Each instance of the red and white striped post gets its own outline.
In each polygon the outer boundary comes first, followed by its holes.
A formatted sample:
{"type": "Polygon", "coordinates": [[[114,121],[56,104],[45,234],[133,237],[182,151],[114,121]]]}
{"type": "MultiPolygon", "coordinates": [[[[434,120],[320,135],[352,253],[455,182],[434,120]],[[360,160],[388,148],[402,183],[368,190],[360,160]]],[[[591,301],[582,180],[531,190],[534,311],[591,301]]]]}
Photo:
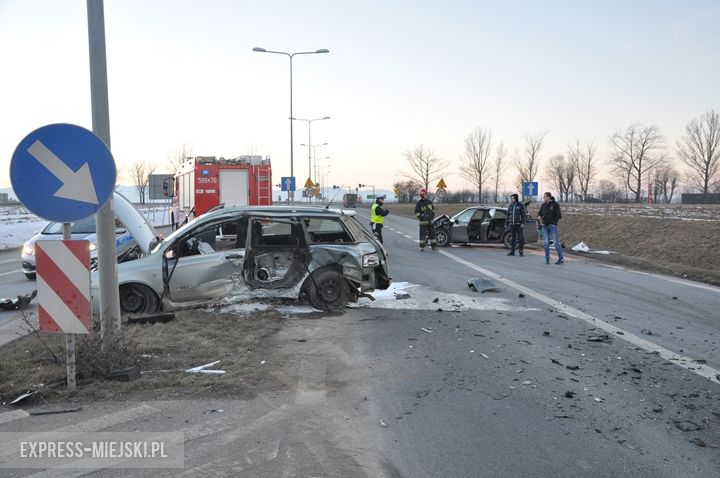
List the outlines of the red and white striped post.
{"type": "MultiPolygon", "coordinates": [[[[69,389],[73,390],[76,386],[75,346],[75,334],[88,334],[92,327],[92,318],[90,288],[90,257],[89,242],[85,240],[63,240],[61,241],[38,241],[36,248],[36,269],[38,293],[39,329],[44,332],[66,333],[67,380],[69,389]]],[[[63,237],[69,237],[68,233],[63,237]]]]}

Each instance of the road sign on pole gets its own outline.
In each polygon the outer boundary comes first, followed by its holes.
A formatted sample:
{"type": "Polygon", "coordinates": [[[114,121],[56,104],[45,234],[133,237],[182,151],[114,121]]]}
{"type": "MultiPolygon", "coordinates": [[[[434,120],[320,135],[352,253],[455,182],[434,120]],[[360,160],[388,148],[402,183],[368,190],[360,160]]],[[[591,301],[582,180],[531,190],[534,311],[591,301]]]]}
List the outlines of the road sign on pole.
{"type": "Polygon", "coordinates": [[[309,176],[304,185],[305,188],[310,188],[315,186],[315,184],[309,176]]]}
{"type": "Polygon", "coordinates": [[[285,192],[289,192],[297,190],[296,189],[295,177],[281,177],[281,191],[285,192]]]}
{"type": "Polygon", "coordinates": [[[441,178],[437,184],[436,188],[441,189],[446,189],[447,187],[446,182],[445,184],[444,178],[441,178]]]}
{"type": "Polygon", "coordinates": [[[83,219],[96,213],[105,203],[112,193],[115,186],[116,176],[115,162],[105,143],[87,129],[71,124],[52,124],[41,127],[30,133],[19,143],[12,157],[10,167],[10,175],[13,188],[19,199],[30,211],[39,216],[55,222],[71,222],[83,219]]]}
{"type": "Polygon", "coordinates": [[[444,188],[439,188],[436,190],[436,194],[440,199],[444,199],[446,196],[447,198],[447,190],[444,188]]]}
{"type": "Polygon", "coordinates": [[[539,182],[533,182],[527,181],[523,183],[523,197],[534,197],[538,196],[539,186],[539,182]]]}
{"type": "Polygon", "coordinates": [[[315,196],[315,188],[313,187],[306,187],[303,191],[303,197],[307,198],[311,198],[315,196]]]}

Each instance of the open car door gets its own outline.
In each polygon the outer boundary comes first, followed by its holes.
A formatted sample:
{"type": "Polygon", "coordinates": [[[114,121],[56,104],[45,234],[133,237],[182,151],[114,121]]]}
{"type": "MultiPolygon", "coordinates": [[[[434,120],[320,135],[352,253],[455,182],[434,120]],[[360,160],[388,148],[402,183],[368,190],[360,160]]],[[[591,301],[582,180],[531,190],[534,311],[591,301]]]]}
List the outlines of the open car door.
{"type": "Polygon", "coordinates": [[[233,289],[237,280],[241,280],[245,250],[247,217],[238,217],[230,219],[226,218],[213,223],[198,225],[179,238],[173,246],[165,252],[164,273],[168,288],[169,299],[174,303],[215,300],[228,295],[233,289]]]}

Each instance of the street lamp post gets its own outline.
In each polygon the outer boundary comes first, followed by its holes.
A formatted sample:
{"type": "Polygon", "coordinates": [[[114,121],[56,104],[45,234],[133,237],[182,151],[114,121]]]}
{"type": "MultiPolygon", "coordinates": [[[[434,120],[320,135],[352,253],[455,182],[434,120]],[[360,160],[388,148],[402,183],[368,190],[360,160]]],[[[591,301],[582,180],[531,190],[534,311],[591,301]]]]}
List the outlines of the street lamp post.
{"type": "MultiPolygon", "coordinates": [[[[308,150],[309,176],[308,177],[314,180],[312,173],[311,158],[311,154],[310,147],[312,146],[311,133],[311,123],[314,121],[328,120],[331,117],[327,116],[326,117],[309,119],[297,118],[290,118],[298,121],[304,121],[308,123],[308,144],[307,142],[308,150]]],[[[328,145],[325,142],[324,145],[328,145]]],[[[301,146],[306,146],[304,145],[301,144],[301,146]]]]}
{"type": "MultiPolygon", "coordinates": [[[[289,117],[290,125],[290,176],[294,178],[294,165],[293,142],[293,103],[292,98],[293,98],[292,75],[292,61],[295,55],[316,54],[330,53],[328,49],[319,49],[315,51],[303,52],[297,52],[291,53],[287,52],[266,50],[266,49],[260,47],[256,47],[252,50],[256,52],[267,53],[280,54],[288,56],[290,69],[290,113],[289,117]]],[[[288,191],[290,202],[294,204],[294,191],[288,191]]]]}
{"type": "Polygon", "coordinates": [[[308,158],[309,164],[309,177],[313,182],[317,182],[317,163],[315,159],[316,157],[316,147],[326,146],[330,143],[324,142],[326,143],[314,144],[302,144],[299,146],[307,146],[309,150],[309,154],[308,158]],[[311,160],[310,149],[312,147],[312,160],[311,160]],[[313,166],[311,170],[311,162],[312,161],[313,166]],[[312,173],[313,169],[315,172],[314,176],[312,173]]]}

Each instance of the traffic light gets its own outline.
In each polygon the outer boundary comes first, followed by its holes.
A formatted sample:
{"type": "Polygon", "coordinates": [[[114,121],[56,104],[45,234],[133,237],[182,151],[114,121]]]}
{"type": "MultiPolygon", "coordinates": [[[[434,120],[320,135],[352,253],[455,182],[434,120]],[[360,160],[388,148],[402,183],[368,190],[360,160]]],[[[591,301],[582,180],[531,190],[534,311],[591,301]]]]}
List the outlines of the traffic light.
{"type": "Polygon", "coordinates": [[[335,185],[333,185],[332,188],[335,189],[339,189],[342,187],[335,185]]]}
{"type": "Polygon", "coordinates": [[[361,188],[366,186],[363,184],[358,184],[358,188],[361,188]]]}
{"type": "Polygon", "coordinates": [[[171,178],[167,178],[163,179],[163,195],[170,198],[174,197],[174,178],[170,177],[171,178]]]}

